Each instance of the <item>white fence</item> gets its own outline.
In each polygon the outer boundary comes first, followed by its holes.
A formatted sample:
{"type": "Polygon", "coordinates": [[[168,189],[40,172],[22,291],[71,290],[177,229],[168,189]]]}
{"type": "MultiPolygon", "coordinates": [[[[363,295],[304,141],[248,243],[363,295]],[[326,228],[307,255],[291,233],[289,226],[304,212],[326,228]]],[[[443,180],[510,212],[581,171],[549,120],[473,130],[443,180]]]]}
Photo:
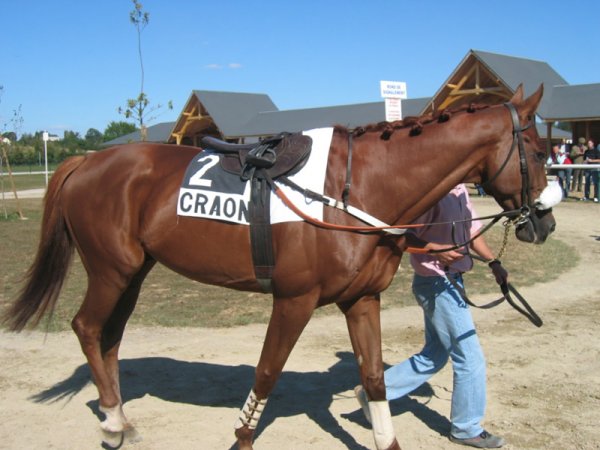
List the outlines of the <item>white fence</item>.
{"type": "Polygon", "coordinates": [[[546,169],[548,170],[553,169],[600,169],[600,164],[553,164],[551,165],[546,165],[546,169]]]}

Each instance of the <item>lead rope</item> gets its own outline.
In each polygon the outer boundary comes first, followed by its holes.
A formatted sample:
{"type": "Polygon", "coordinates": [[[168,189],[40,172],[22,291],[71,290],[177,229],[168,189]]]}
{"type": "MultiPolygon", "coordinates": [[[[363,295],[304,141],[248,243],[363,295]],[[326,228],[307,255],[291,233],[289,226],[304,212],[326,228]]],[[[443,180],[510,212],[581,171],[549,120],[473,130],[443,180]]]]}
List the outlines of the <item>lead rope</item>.
{"type": "MultiPolygon", "coordinates": [[[[448,268],[446,268],[446,278],[450,284],[454,287],[466,303],[473,307],[481,309],[489,309],[498,305],[505,300],[516,310],[527,318],[533,324],[537,327],[544,325],[542,320],[524,298],[510,282],[504,283],[500,286],[503,295],[499,298],[483,305],[476,305],[469,299],[463,287],[449,275],[448,268]],[[512,297],[511,292],[518,299],[521,305],[517,304],[512,297]]],[[[492,264],[500,264],[499,260],[505,253],[507,248],[510,229],[515,222],[507,219],[503,224],[505,230],[502,244],[496,259],[489,261],[477,255],[469,254],[474,259],[486,263],[491,267],[492,264]]]]}

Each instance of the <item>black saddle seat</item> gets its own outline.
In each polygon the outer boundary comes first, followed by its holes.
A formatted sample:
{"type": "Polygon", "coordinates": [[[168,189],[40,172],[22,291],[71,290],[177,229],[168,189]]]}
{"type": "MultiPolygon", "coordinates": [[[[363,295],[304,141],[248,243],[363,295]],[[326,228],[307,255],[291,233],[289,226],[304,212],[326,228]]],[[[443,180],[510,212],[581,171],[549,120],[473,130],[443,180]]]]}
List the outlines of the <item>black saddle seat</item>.
{"type": "Polygon", "coordinates": [[[264,169],[272,179],[285,175],[291,175],[301,169],[305,164],[310,154],[312,146],[312,139],[300,133],[282,133],[274,137],[268,138],[258,143],[242,144],[234,144],[222,141],[213,137],[203,137],[201,141],[202,147],[223,154],[221,165],[225,171],[238,174],[245,179],[251,178],[254,174],[256,169],[264,169]]]}
{"type": "Polygon", "coordinates": [[[227,142],[214,137],[208,136],[204,136],[201,140],[201,144],[203,148],[212,150],[218,153],[237,153],[241,151],[248,151],[260,145],[260,143],[255,143],[239,144],[227,142]]]}

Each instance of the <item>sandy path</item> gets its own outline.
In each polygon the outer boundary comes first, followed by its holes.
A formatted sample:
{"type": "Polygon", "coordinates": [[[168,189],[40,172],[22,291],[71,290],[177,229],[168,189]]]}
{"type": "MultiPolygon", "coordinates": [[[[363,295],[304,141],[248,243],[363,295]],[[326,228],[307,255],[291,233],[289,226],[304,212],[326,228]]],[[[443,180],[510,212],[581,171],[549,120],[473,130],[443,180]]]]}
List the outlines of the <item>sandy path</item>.
{"type": "MultiPolygon", "coordinates": [[[[556,235],[577,247],[582,262],[553,282],[521,290],[546,322],[539,330],[505,304],[490,311],[473,311],[488,361],[488,409],[485,426],[509,440],[508,449],[600,449],[600,321],[600,208],[595,205],[572,202],[560,204],[555,213],[559,225],[556,235]]],[[[128,447],[140,449],[227,449],[234,443],[232,425],[251,385],[266,326],[254,325],[223,330],[197,329],[134,328],[127,331],[122,350],[122,386],[126,411],[145,440],[128,447]]],[[[100,447],[96,393],[75,336],[70,333],[49,334],[33,332],[19,334],[0,333],[0,449],[96,449],[100,447]]],[[[354,449],[373,448],[371,432],[359,411],[351,390],[359,380],[342,316],[312,319],[297,345],[263,416],[255,449],[354,449]]],[[[403,449],[460,449],[447,440],[451,371],[448,366],[415,395],[392,403],[393,422],[403,449]]],[[[385,310],[383,316],[385,362],[394,364],[421,348],[421,317],[419,307],[385,310]]],[[[474,199],[481,215],[498,210],[489,200],[474,199]]]]}

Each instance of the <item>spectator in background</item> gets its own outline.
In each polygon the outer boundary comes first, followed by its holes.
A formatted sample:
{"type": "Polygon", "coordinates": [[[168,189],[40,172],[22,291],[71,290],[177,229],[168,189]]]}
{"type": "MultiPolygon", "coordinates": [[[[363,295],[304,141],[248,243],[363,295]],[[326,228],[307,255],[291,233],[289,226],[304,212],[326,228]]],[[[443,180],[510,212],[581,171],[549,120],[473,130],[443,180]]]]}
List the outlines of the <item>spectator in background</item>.
{"type": "MultiPolygon", "coordinates": [[[[550,166],[556,164],[565,164],[566,154],[563,152],[561,152],[561,148],[559,144],[554,144],[552,148],[552,153],[548,158],[546,164],[550,166]]],[[[563,198],[566,198],[568,194],[568,189],[566,186],[566,169],[552,169],[551,167],[550,174],[552,175],[556,175],[560,186],[563,192],[563,198]]]]}
{"type": "MultiPolygon", "coordinates": [[[[587,148],[585,145],[585,138],[581,137],[578,141],[578,145],[573,145],[570,152],[570,158],[573,164],[583,164],[584,160],[583,156],[585,151],[587,148]]],[[[573,169],[572,176],[572,180],[571,191],[582,192],[582,187],[583,175],[584,173],[582,169],[573,169]]]]}
{"type": "MultiPolygon", "coordinates": [[[[583,201],[590,201],[591,186],[594,186],[594,197],[593,201],[597,204],[600,200],[599,193],[599,173],[598,169],[585,169],[585,185],[583,201]]],[[[588,141],[588,148],[584,154],[584,162],[587,164],[600,164],[600,143],[596,149],[592,140],[588,141]]]]}
{"type": "MultiPolygon", "coordinates": [[[[569,141],[563,139],[559,152],[563,159],[563,164],[567,165],[571,165],[572,163],[568,149],[567,145],[569,141]]],[[[571,179],[573,168],[566,168],[565,170],[564,188],[563,190],[564,198],[568,198],[569,190],[570,192],[571,179]]]]}

